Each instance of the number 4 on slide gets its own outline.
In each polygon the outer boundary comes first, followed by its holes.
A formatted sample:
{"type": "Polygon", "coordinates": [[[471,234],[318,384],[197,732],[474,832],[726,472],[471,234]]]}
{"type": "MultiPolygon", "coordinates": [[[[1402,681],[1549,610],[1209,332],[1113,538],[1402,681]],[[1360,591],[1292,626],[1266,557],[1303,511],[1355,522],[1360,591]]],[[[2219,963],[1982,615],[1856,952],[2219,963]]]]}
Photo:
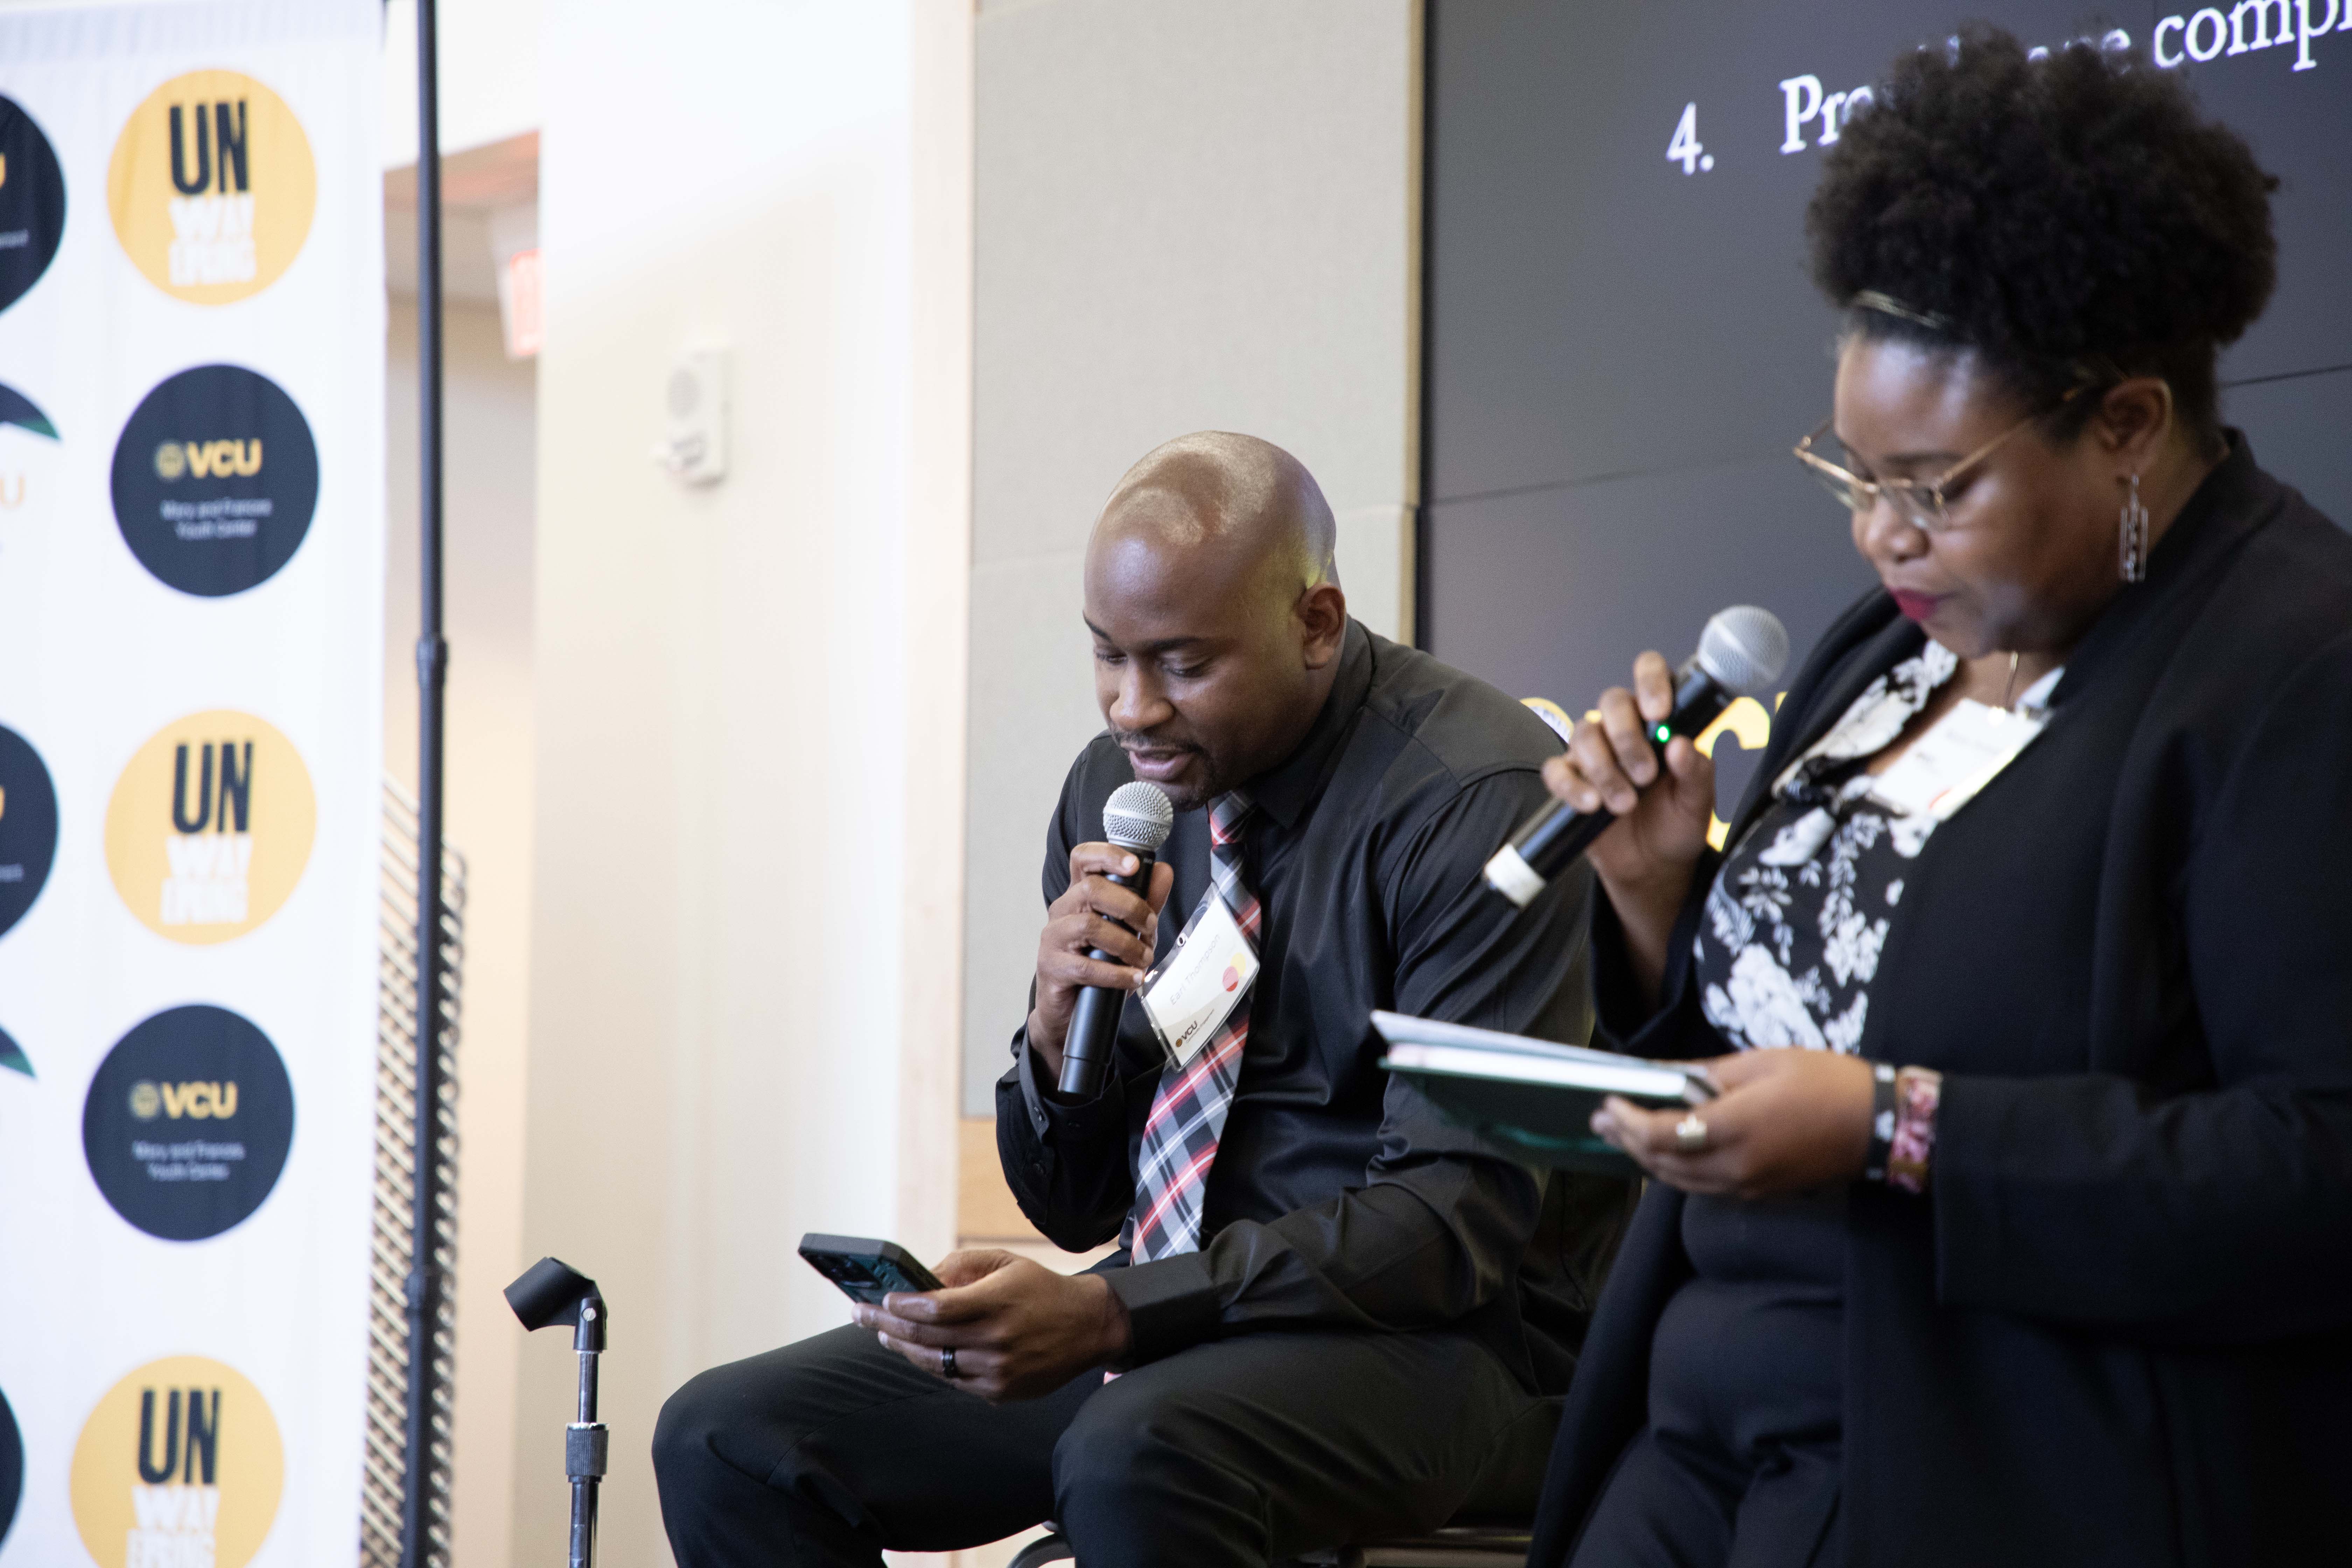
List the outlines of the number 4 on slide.
{"type": "Polygon", "coordinates": [[[1715,158],[1706,153],[1696,132],[1696,108],[1695,101],[1685,104],[1664,154],[1668,161],[1681,163],[1685,176],[1715,166],[1715,158]]]}

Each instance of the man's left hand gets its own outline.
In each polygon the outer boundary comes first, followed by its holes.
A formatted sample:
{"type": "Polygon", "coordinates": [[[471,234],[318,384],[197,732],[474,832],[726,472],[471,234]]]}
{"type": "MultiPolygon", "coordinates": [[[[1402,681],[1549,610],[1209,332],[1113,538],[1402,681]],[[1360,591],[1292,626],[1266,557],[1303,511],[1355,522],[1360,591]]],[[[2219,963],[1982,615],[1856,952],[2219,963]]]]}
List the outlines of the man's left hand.
{"type": "Polygon", "coordinates": [[[1861,1175],[1868,1154],[1873,1092],[1873,1066],[1861,1058],[1803,1048],[1762,1048],[1715,1059],[1705,1064],[1724,1092],[1700,1108],[1646,1110],[1612,1096],[1592,1118],[1593,1131],[1631,1156],[1650,1175],[1687,1192],[1761,1199],[1810,1190],[1861,1175]],[[1689,1118],[1705,1127],[1706,1139],[1694,1149],[1677,1131],[1689,1118]]]}
{"type": "Polygon", "coordinates": [[[945,1350],[953,1350],[953,1385],[994,1403],[1043,1396],[1086,1371],[1124,1355],[1131,1342],[1126,1308],[1098,1275],[1063,1275],[999,1249],[951,1253],[935,1270],[947,1289],[933,1292],[889,1294],[879,1306],[860,1304],[852,1310],[856,1322],[877,1332],[882,1343],[927,1373],[945,1376],[945,1350]]]}

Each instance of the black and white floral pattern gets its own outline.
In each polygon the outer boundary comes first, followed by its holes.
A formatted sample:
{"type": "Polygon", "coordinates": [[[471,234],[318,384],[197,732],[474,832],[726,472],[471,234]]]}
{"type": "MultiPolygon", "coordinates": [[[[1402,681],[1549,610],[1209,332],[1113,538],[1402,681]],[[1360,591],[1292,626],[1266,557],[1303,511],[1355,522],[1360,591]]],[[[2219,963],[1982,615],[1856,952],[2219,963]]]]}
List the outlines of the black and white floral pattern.
{"type": "Polygon", "coordinates": [[[1775,781],[1773,801],[1727,859],[1709,894],[1695,946],[1704,1015],[1736,1049],[1790,1046],[1857,1053],[1867,1017],[1870,987],[1908,870],[1937,824],[1930,814],[1893,815],[1869,795],[1872,779],[1855,763],[1891,744],[1958,668],[1957,656],[1930,639],[1921,652],[1872,682],[1825,735],[1775,781]]]}

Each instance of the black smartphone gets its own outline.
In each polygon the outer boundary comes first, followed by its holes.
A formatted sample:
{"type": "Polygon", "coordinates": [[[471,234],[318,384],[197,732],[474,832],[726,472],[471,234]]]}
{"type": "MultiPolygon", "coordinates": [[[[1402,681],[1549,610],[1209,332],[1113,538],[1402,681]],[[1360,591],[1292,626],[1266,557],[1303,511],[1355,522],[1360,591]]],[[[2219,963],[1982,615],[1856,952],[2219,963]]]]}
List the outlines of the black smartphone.
{"type": "Polygon", "coordinates": [[[886,1294],[895,1291],[925,1292],[945,1288],[917,1258],[897,1244],[884,1240],[808,1232],[798,1244],[800,1255],[854,1300],[869,1304],[879,1304],[886,1294]]]}

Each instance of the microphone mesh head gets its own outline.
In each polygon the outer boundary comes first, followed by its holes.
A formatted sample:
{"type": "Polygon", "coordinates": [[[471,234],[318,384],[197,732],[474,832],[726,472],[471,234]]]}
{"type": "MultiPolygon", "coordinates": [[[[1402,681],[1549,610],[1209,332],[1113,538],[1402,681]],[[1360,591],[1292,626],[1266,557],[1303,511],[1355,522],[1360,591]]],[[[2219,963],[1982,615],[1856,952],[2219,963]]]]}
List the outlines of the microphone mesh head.
{"type": "Polygon", "coordinates": [[[1697,654],[1699,665],[1721,688],[1739,695],[1759,696],[1780,678],[1790,655],[1790,639],[1782,623],[1769,611],[1754,606],[1734,605],[1721,610],[1706,624],[1697,654]]]}
{"type": "Polygon", "coordinates": [[[1104,809],[1104,829],[1107,841],[1128,848],[1156,851],[1171,834],[1175,812],[1168,796],[1157,786],[1139,780],[1120,786],[1110,796],[1104,809]]]}

